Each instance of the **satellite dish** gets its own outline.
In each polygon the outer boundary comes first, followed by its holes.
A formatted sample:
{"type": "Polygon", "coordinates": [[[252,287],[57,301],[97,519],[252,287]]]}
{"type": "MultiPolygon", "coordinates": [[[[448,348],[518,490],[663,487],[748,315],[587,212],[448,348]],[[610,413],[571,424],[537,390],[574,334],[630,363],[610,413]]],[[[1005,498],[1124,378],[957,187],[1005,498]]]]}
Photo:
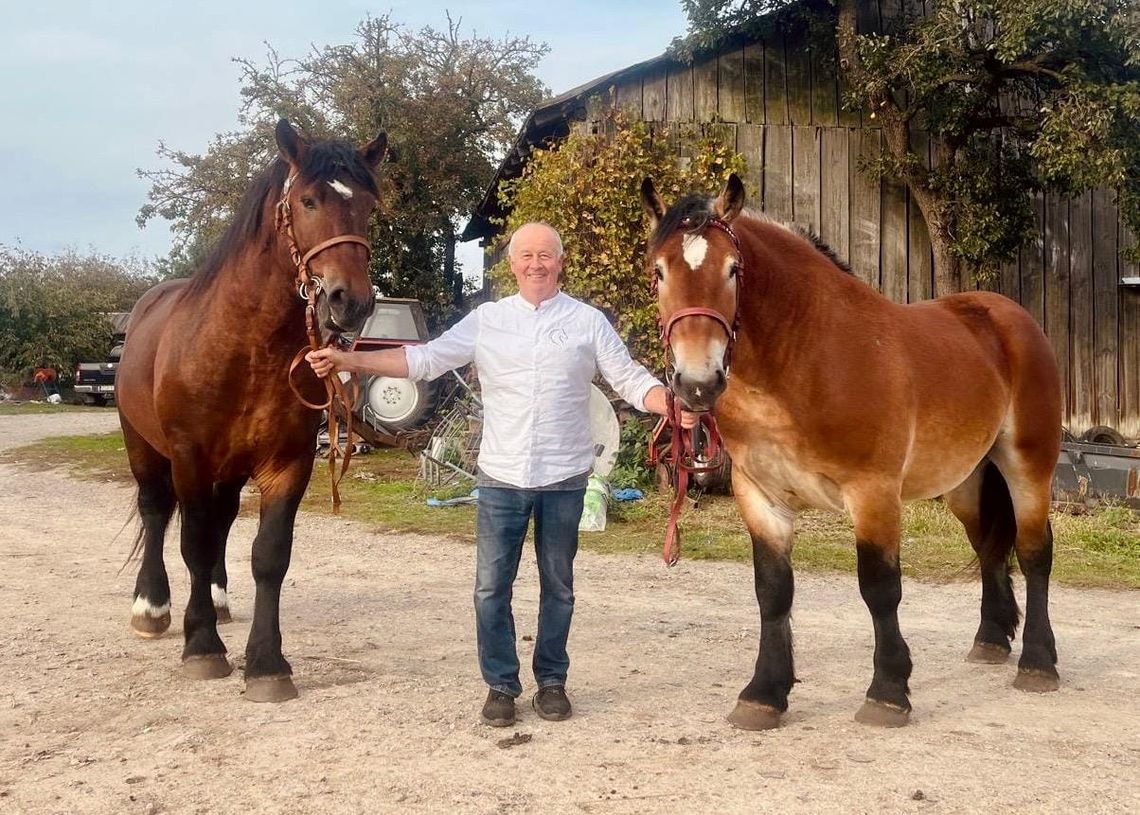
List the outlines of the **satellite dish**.
{"type": "Polygon", "coordinates": [[[620,441],[620,427],[615,413],[609,401],[598,387],[592,384],[590,388],[589,413],[591,435],[595,455],[593,471],[604,479],[613,470],[618,452],[620,441]]]}

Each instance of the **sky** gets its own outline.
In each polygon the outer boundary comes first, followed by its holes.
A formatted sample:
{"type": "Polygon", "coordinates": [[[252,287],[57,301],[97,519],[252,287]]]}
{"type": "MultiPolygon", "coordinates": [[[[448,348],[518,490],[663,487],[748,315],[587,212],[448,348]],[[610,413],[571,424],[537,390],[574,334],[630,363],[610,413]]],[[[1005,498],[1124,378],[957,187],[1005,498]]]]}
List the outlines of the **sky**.
{"type": "MultiPolygon", "coordinates": [[[[178,0],[41,0],[33,4],[3,0],[4,45],[0,57],[0,243],[49,254],[69,249],[121,257],[165,256],[172,242],[165,220],[153,219],[141,230],[134,219],[146,199],[147,183],[135,171],[168,167],[155,153],[159,143],[193,153],[205,152],[213,135],[238,127],[238,57],[261,63],[268,43],[283,57],[303,57],[314,47],[350,42],[360,20],[383,14],[414,29],[447,26],[446,12],[461,21],[463,33],[495,38],[526,35],[551,47],[535,72],[554,94],[661,53],[686,27],[679,0],[594,0],[544,3],[488,0],[398,2],[382,5],[344,0],[178,0]]],[[[459,257],[469,275],[479,267],[479,252],[473,241],[462,248],[459,257]]]]}

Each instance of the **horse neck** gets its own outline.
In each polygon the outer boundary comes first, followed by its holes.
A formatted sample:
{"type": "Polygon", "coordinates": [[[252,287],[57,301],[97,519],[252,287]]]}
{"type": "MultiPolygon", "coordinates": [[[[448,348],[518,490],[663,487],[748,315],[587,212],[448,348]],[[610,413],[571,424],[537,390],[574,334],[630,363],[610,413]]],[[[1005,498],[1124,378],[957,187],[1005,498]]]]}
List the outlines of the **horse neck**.
{"type": "Polygon", "coordinates": [[[743,374],[756,386],[772,389],[784,378],[783,374],[799,355],[810,350],[811,339],[821,328],[830,299],[841,295],[838,291],[832,291],[826,273],[814,256],[819,253],[795,235],[775,224],[764,224],[756,230],[739,230],[745,269],[741,292],[739,325],[734,353],[734,375],[743,374]]]}
{"type": "Polygon", "coordinates": [[[206,301],[203,307],[223,317],[222,325],[239,326],[241,333],[252,341],[263,343],[262,348],[271,354],[279,347],[281,355],[292,355],[294,341],[305,341],[304,304],[297,293],[296,272],[285,240],[273,227],[273,204],[267,204],[262,220],[263,227],[256,236],[237,249],[225,260],[216,277],[203,293],[206,301]],[[289,339],[288,353],[280,343],[289,339]]]}

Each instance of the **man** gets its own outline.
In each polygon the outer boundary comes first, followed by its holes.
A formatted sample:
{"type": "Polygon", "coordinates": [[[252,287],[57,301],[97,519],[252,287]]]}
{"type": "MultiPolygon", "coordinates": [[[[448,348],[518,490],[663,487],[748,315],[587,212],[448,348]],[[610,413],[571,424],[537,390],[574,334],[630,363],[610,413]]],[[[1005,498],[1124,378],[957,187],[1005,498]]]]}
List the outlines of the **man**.
{"type": "Polygon", "coordinates": [[[476,362],[485,412],[479,459],[475,606],[480,669],[489,689],[481,718],[491,726],[509,726],[515,722],[515,699],[522,693],[511,603],[513,587],[530,518],[534,517],[536,557],[540,576],[540,605],[532,668],[538,689],[531,703],[540,717],[554,721],[570,718],[572,707],[564,689],[569,665],[566,646],[574,604],[572,567],[578,544],[577,529],[594,454],[588,419],[589,386],[597,370],[633,406],[663,415],[667,408],[665,388],[642,366],[634,362],[616,332],[599,311],[559,291],[564,250],[558,233],[550,225],[534,222],[518,228],[508,247],[510,265],[519,287],[519,293],[479,307],[434,341],[421,346],[353,353],[327,349],[311,352],[306,357],[319,377],[337,370],[429,380],[472,361],[476,362]]]}

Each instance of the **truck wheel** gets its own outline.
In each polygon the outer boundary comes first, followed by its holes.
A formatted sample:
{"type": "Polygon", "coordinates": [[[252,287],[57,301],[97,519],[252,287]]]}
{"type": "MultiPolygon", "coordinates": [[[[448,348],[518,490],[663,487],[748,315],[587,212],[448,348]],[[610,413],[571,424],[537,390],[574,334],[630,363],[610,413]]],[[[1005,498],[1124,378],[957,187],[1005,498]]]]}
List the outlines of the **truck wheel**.
{"type": "Polygon", "coordinates": [[[417,382],[404,378],[374,376],[364,384],[363,401],[367,409],[366,415],[378,421],[391,430],[405,430],[415,428],[427,421],[435,411],[438,390],[434,382],[417,382]]]}

